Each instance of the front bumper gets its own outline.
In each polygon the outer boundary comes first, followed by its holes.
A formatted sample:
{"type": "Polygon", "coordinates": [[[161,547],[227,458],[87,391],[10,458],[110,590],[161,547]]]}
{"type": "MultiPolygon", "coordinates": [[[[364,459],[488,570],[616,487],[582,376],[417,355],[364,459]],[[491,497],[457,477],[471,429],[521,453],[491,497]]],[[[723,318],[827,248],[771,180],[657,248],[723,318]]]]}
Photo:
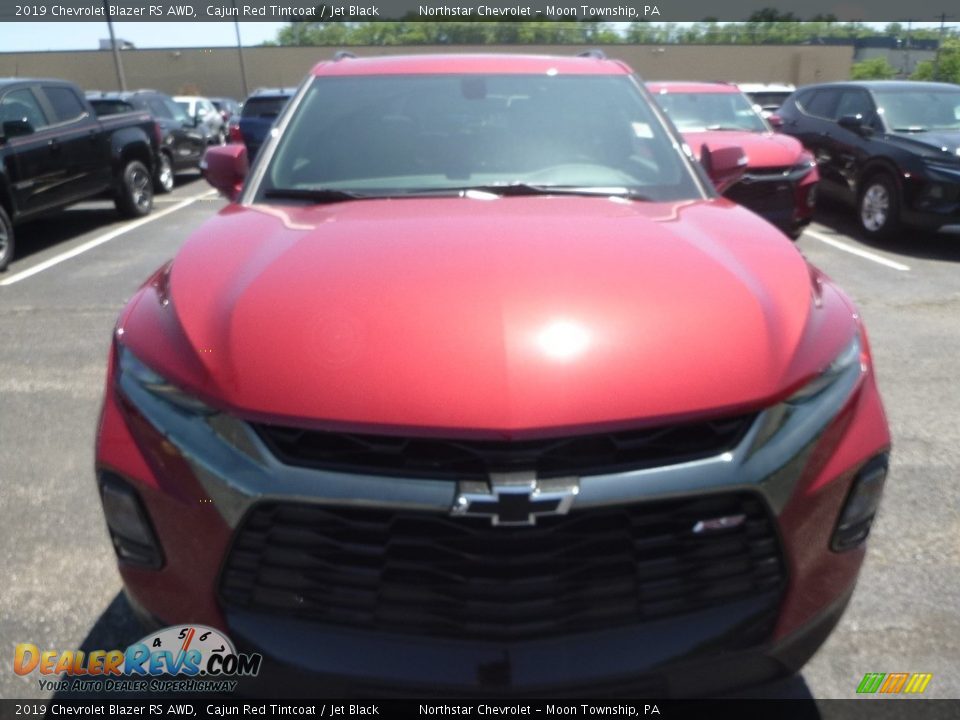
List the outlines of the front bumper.
{"type": "Polygon", "coordinates": [[[137,490],[161,545],[165,564],[158,570],[120,563],[126,590],[141,612],[168,623],[196,622],[224,629],[240,646],[266,655],[264,683],[273,667],[287,682],[282,692],[316,694],[318,681],[344,692],[438,692],[444,694],[570,692],[645,693],[652,695],[704,695],[771,679],[799,668],[827,635],[852,590],[864,554],[863,547],[839,554],[829,551],[830,538],[858,468],[890,443],[873,375],[860,369],[831,387],[816,404],[791,416],[772,436],[760,438],[770,426],[772,411],[762,411],[735,450],[702,460],[611,475],[582,477],[573,509],[607,508],[630,503],[744,491],[760,496],[776,519],[789,581],[777,598],[749,598],[637,625],[514,642],[416,636],[402,633],[370,632],[228,606],[221,601],[220,577],[238,528],[254,507],[269,501],[330,506],[358,505],[448,514],[456,496],[453,482],[353,475],[281,465],[247,424],[221,414],[185,420],[155,398],[130,387],[115,393],[111,374],[97,443],[97,470],[119,474],[137,490]]]}

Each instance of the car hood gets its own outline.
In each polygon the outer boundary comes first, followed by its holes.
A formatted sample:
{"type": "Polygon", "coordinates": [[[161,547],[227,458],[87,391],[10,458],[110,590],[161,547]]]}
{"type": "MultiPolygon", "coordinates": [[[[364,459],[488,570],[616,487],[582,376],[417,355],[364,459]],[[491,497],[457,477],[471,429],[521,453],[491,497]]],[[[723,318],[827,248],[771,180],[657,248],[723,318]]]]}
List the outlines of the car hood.
{"type": "Polygon", "coordinates": [[[175,314],[183,350],[174,352],[131,313],[124,340],[143,360],[209,402],[252,418],[325,427],[380,429],[416,427],[465,434],[516,437],[565,428],[583,428],[738,412],[768,403],[827,364],[852,334],[852,320],[833,334],[817,332],[817,343],[806,343],[814,317],[810,269],[792,244],[755,215],[723,199],[654,204],[582,196],[487,199],[468,198],[368,200],[311,207],[229,206],[185,243],[169,271],[165,296],[175,314]],[[188,376],[171,356],[192,353],[201,372],[188,376]]]}
{"type": "Polygon", "coordinates": [[[749,168],[789,168],[799,163],[803,147],[797,139],[786,135],[769,132],[723,131],[683,132],[684,139],[699,160],[702,144],[707,143],[711,148],[734,146],[740,146],[746,154],[749,168]]]}

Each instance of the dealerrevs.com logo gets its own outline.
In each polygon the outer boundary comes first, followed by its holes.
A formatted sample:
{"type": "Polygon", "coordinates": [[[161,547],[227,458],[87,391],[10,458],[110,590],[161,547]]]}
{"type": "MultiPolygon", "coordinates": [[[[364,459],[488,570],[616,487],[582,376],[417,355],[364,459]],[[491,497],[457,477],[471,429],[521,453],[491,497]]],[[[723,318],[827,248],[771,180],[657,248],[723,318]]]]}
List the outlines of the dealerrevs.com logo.
{"type": "Polygon", "coordinates": [[[93,692],[128,691],[177,692],[232,692],[237,684],[236,677],[254,677],[259,673],[262,660],[261,654],[237,653],[231,640],[214,628],[198,625],[183,625],[164,628],[147,636],[123,650],[70,651],[41,650],[33,643],[20,643],[15,648],[14,671],[22,676],[38,673],[40,688],[46,691],[93,692]],[[58,679],[43,676],[66,676],[58,679]]]}

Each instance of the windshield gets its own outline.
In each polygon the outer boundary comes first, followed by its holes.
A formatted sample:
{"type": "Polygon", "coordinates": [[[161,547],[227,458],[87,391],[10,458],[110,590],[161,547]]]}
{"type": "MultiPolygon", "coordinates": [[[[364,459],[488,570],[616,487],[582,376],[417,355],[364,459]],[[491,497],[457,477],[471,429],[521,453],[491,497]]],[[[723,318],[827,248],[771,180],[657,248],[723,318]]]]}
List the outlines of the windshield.
{"type": "Polygon", "coordinates": [[[904,92],[873,90],[879,111],[890,129],[904,131],[941,130],[960,130],[960,91],[939,90],[913,90],[904,92]]]}
{"type": "Polygon", "coordinates": [[[703,197],[689,166],[633,81],[627,76],[468,75],[442,75],[315,77],[282,135],[257,190],[257,199],[302,196],[306,190],[347,191],[362,196],[445,194],[473,187],[495,192],[499,187],[523,185],[531,193],[548,187],[617,192],[658,200],[703,197]]]}
{"type": "Polygon", "coordinates": [[[655,98],[681,132],[695,132],[707,130],[740,130],[756,132],[766,131],[767,127],[747,98],[742,93],[715,93],[668,92],[654,94],[655,98]]]}

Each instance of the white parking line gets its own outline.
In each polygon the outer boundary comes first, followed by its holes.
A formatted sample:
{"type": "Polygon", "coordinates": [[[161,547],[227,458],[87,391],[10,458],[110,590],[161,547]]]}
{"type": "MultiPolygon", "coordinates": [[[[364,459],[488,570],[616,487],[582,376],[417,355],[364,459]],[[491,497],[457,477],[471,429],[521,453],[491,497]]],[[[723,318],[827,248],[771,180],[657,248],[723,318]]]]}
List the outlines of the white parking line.
{"type": "Polygon", "coordinates": [[[824,243],[841,250],[899,271],[909,271],[911,267],[889,259],[874,253],[847,244],[814,230],[806,229],[804,235],[810,236],[824,243]]]}
{"type": "Polygon", "coordinates": [[[0,286],[8,286],[28,278],[67,260],[114,239],[135,229],[186,207],[197,201],[216,193],[216,190],[211,190],[188,198],[175,205],[132,222],[98,237],[90,240],[70,250],[55,256],[23,271],[12,275],[0,281],[0,286]]]}

